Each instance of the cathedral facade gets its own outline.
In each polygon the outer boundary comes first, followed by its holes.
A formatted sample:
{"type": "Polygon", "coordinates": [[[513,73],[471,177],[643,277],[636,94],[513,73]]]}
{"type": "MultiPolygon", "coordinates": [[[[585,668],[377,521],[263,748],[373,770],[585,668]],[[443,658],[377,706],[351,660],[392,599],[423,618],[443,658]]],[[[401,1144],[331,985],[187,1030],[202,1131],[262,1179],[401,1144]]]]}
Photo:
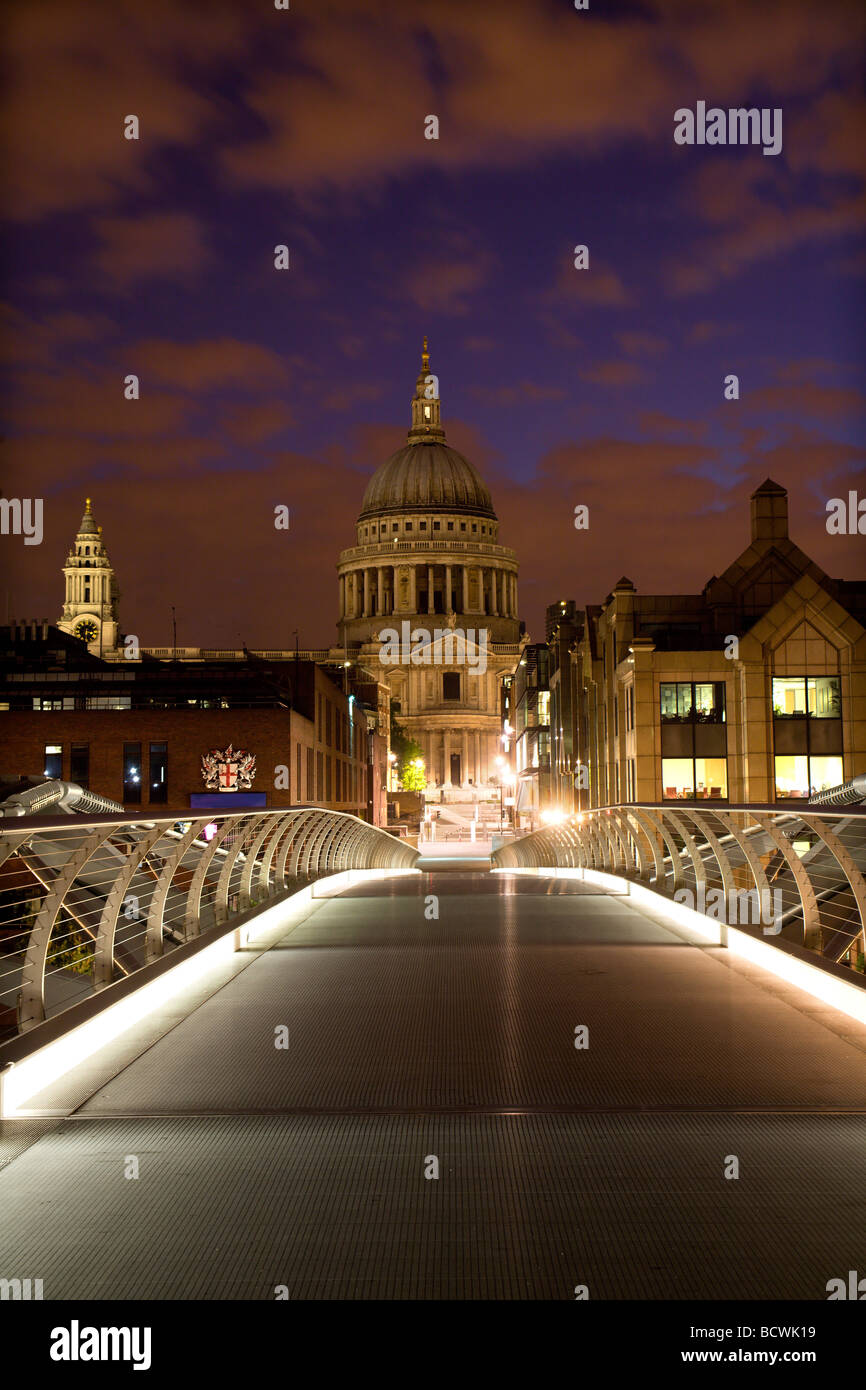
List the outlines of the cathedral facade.
{"type": "Polygon", "coordinates": [[[490,493],[472,463],[446,442],[437,378],[430,373],[426,338],[411,408],[411,424],[406,441],[373,475],[365,492],[356,524],[355,544],[339,555],[339,644],[348,657],[367,667],[379,666],[390,689],[396,718],[423,750],[428,786],[467,790],[488,784],[497,777],[496,756],[501,753],[501,677],[512,672],[522,650],[518,609],[518,566],[515,551],[498,543],[499,526],[490,493]]]}

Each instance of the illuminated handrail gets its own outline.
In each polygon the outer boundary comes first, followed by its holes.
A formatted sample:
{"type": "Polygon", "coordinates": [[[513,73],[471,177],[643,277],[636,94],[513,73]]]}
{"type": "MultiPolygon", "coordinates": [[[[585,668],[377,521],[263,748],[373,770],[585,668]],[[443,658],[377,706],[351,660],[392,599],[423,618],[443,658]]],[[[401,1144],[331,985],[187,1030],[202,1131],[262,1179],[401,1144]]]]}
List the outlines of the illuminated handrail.
{"type": "Polygon", "coordinates": [[[621,804],[577,813],[497,848],[491,856],[494,869],[582,869],[627,879],[691,907],[720,923],[722,945],[727,941],[725,926],[733,925],[759,931],[771,941],[789,941],[815,952],[824,960],[866,972],[866,808],[852,806],[843,811],[784,809],[774,806],[708,806],[682,802],[621,804]]]}
{"type": "Polygon", "coordinates": [[[411,870],[418,851],[382,830],[346,813],[308,807],[243,813],[202,812],[131,819],[126,813],[85,816],[24,816],[0,823],[0,1035],[25,1031],[199,936],[202,932],[273,904],[321,877],[354,869],[411,870]]]}

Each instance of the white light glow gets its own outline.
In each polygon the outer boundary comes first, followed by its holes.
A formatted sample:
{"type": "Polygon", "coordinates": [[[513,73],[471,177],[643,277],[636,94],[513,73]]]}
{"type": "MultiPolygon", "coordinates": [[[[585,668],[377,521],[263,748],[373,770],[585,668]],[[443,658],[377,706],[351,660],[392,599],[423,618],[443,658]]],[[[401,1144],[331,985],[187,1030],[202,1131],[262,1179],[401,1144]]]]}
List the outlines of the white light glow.
{"type": "Polygon", "coordinates": [[[756,939],[733,926],[717,923],[683,904],[670,901],[644,886],[614,875],[588,869],[497,868],[493,871],[582,879],[597,886],[628,894],[636,903],[649,908],[673,925],[684,927],[699,934],[712,944],[722,945],[720,927],[727,931],[728,949],[777,977],[783,979],[859,1022],[866,1024],[866,991],[806,961],[788,954],[769,943],[756,939]]]}
{"type": "MultiPolygon", "coordinates": [[[[222,937],[195,955],[180,962],[134,992],[17,1063],[0,1075],[0,1119],[19,1114],[27,1101],[53,1082],[93,1056],[138,1022],[172,1000],[187,987],[201,984],[208,974],[223,968],[237,948],[239,934],[244,945],[254,940],[264,947],[269,943],[262,939],[269,935],[276,941],[292,924],[292,918],[314,901],[312,888],[326,886],[338,892],[360,881],[419,873],[415,868],[351,870],[321,879],[284,901],[266,909],[239,930],[229,928],[222,937]]],[[[319,897],[334,895],[320,893],[319,897]]]]}

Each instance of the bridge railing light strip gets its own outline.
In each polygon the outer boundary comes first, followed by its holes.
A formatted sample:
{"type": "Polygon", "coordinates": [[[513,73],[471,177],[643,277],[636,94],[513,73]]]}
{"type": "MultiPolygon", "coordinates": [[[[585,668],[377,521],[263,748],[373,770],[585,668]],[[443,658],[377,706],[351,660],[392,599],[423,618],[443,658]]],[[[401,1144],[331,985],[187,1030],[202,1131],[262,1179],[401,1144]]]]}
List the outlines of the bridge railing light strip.
{"type": "Polygon", "coordinates": [[[588,875],[606,886],[625,885],[634,896],[727,946],[803,986],[811,979],[812,992],[866,1022],[866,808],[781,808],[777,806],[710,806],[680,803],[626,803],[579,812],[500,847],[492,855],[494,869],[588,875]]]}
{"type": "MultiPolygon", "coordinates": [[[[184,963],[187,974],[206,967],[211,960],[261,937],[267,910],[327,880],[332,890],[358,876],[413,872],[418,855],[410,845],[354,816],[317,807],[235,813],[178,811],[157,817],[131,819],[124,815],[19,817],[0,823],[0,1067],[11,1058],[17,1081],[6,1078],[2,1091],[20,1093],[21,1034],[33,1034],[34,1044],[66,1014],[70,1020],[96,1003],[100,1014],[108,1014],[119,989],[126,992],[113,1017],[133,1020],[146,998],[160,998],[165,982],[138,998],[149,971],[184,963]],[[210,944],[200,950],[204,935],[210,944]]],[[[105,1017],[98,1026],[90,1018],[87,1038],[102,1036],[109,1025],[105,1017]]],[[[67,1056],[75,1054],[67,1034],[67,1056]]]]}

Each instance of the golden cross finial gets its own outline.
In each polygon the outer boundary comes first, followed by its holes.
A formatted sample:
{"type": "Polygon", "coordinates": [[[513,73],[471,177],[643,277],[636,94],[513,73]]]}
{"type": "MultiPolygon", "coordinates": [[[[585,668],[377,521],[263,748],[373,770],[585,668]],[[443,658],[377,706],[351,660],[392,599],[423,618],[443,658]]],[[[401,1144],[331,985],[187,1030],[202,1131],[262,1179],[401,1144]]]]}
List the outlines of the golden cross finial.
{"type": "Polygon", "coordinates": [[[429,366],[429,362],[428,341],[426,333],[423,339],[422,364],[425,371],[429,366]]]}

